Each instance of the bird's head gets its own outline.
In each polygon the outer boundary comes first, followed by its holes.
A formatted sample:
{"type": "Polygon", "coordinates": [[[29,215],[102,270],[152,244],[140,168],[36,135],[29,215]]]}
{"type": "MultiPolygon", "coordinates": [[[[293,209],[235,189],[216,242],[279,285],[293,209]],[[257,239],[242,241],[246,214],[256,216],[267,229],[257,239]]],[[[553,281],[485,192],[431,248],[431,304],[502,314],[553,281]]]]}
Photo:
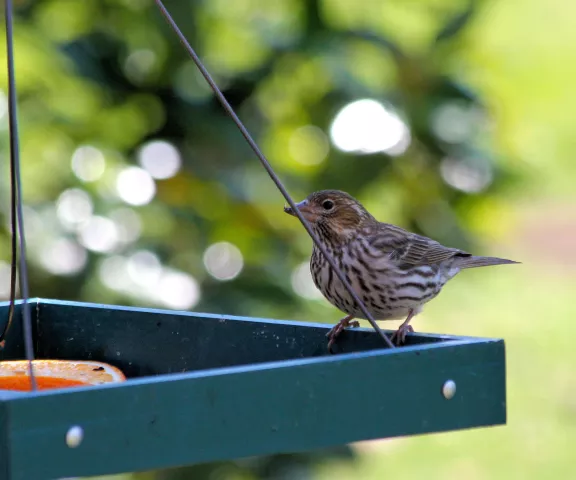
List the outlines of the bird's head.
{"type": "MultiPolygon", "coordinates": [[[[362,227],[367,223],[375,222],[375,220],[358,201],[346,192],[335,190],[322,190],[311,194],[304,200],[296,204],[297,208],[316,231],[329,231],[331,235],[343,240],[354,237],[358,229],[362,227]]],[[[292,208],[286,205],[283,210],[290,215],[297,216],[292,208]]]]}

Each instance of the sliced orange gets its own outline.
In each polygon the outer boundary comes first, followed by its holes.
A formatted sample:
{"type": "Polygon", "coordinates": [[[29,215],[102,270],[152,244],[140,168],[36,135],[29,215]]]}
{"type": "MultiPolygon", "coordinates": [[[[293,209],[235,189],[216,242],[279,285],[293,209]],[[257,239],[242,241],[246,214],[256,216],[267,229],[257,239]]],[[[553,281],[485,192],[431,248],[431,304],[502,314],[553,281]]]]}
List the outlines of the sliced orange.
{"type": "MultiPolygon", "coordinates": [[[[121,382],[127,379],[118,368],[105,363],[90,361],[44,360],[33,360],[33,368],[37,386],[39,390],[104,384],[121,382]]],[[[12,390],[27,391],[31,390],[28,366],[26,359],[16,361],[0,361],[0,390],[12,390]]]]}

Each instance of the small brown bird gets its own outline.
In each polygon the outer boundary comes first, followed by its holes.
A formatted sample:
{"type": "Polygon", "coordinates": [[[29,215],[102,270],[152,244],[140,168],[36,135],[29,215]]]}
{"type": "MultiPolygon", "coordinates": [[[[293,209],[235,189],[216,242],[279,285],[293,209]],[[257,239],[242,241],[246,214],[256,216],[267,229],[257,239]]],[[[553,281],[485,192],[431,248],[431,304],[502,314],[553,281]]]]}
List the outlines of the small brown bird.
{"type": "MultiPolygon", "coordinates": [[[[405,319],[392,338],[398,344],[404,343],[407,333],[415,331],[409,323],[422,309],[423,305],[438,295],[444,285],[462,269],[503,264],[514,264],[519,262],[493,257],[474,256],[459,249],[446,247],[429,238],[409,232],[399,227],[378,221],[355,199],[345,192],[334,190],[323,190],[311,194],[297,206],[344,274],[346,278],[375,320],[390,320],[405,319]]],[[[347,314],[328,334],[330,349],[336,338],[346,327],[356,327],[360,324],[353,318],[365,318],[357,305],[342,283],[333,272],[320,250],[314,245],[310,263],[311,273],[315,284],[329,302],[347,314]]],[[[294,211],[288,206],[283,211],[294,216],[294,211]]]]}

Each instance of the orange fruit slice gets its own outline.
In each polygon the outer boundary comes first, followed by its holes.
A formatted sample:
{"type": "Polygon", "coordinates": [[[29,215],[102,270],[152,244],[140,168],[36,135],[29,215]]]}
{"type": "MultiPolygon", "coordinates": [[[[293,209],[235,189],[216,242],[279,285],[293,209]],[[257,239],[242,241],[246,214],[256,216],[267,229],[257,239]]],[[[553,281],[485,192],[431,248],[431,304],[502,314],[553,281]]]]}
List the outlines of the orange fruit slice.
{"type": "MultiPolygon", "coordinates": [[[[46,360],[33,360],[33,366],[38,390],[95,385],[121,382],[127,379],[118,368],[105,363],[90,361],[46,360]]],[[[30,391],[31,389],[28,366],[28,362],[23,360],[15,361],[0,361],[0,390],[9,390],[30,391]]]]}

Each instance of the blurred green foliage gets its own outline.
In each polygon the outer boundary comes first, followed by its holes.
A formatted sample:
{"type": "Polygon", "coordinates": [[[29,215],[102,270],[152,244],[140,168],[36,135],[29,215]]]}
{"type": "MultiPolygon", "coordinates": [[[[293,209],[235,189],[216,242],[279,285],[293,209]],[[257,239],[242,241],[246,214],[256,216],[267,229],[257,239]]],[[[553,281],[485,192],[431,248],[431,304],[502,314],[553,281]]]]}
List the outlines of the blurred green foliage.
{"type": "MultiPolygon", "coordinates": [[[[16,37],[25,199],[36,222],[29,230],[33,268],[31,291],[40,296],[120,303],[150,304],[149,297],[103,287],[97,273],[109,253],[126,255],[143,248],[156,253],[162,264],[190,274],[201,284],[198,310],[265,316],[302,318],[309,310],[307,303],[295,297],[289,281],[295,264],[305,260],[311,247],[297,222],[281,213],[283,200],[152,3],[138,0],[115,2],[49,0],[41,3],[21,2],[16,37]],[[157,181],[154,201],[134,209],[142,229],[140,237],[100,254],[90,253],[85,269],[55,281],[37,266],[58,247],[46,248],[47,241],[76,237],[55,221],[55,203],[64,189],[77,188],[89,193],[94,215],[113,218],[123,203],[115,191],[118,174],[126,165],[134,164],[142,144],[159,138],[177,147],[183,160],[183,169],[173,178],[157,181]],[[240,249],[245,267],[236,281],[220,282],[207,275],[201,256],[210,243],[228,241],[240,249]],[[105,160],[105,172],[98,180],[85,182],[72,175],[70,160],[82,145],[93,146],[105,160]]],[[[477,7],[476,3],[439,1],[405,8],[399,4],[352,7],[346,2],[284,0],[265,3],[245,0],[236,2],[167,2],[168,7],[295,197],[299,199],[319,188],[340,188],[360,197],[374,214],[459,247],[470,247],[470,238],[462,224],[462,213],[479,207],[504,193],[516,176],[492,147],[489,112],[477,94],[462,81],[453,66],[461,52],[461,38],[477,7]],[[411,142],[405,151],[392,157],[382,152],[360,155],[331,148],[327,157],[324,152],[330,125],[339,109],[358,98],[372,98],[391,106],[410,128],[411,142]],[[446,183],[441,174],[442,161],[456,176],[462,167],[465,175],[486,177],[486,184],[467,192],[446,183]],[[393,26],[398,22],[409,25],[410,31],[393,26]]],[[[1,239],[6,252],[7,235],[1,239]]]]}
{"type": "MultiPolygon", "coordinates": [[[[542,194],[557,198],[571,194],[574,175],[572,121],[576,98],[571,92],[575,75],[573,26],[561,17],[568,3],[564,0],[499,2],[456,0],[405,1],[283,0],[260,2],[254,0],[171,0],[166,5],[297,201],[315,189],[338,188],[357,196],[377,218],[410,228],[450,245],[482,252],[488,243],[502,244],[514,226],[512,201],[542,194]],[[384,148],[372,153],[346,152],[336,148],[330,130],[341,109],[360,99],[376,99],[408,127],[403,148],[384,148]],[[554,27],[541,25],[544,14],[555,15],[554,27]]],[[[167,279],[160,292],[195,292],[190,303],[196,311],[333,322],[340,314],[311,292],[302,273],[312,246],[298,222],[281,212],[284,201],[150,0],[19,0],[15,39],[26,224],[31,264],[31,293],[36,296],[144,306],[167,306],[146,289],[146,283],[167,279]],[[144,146],[159,140],[176,147],[183,164],[177,175],[153,181],[153,200],[132,206],[119,192],[119,179],[128,167],[139,165],[144,146]],[[241,252],[241,273],[230,281],[220,281],[207,271],[206,249],[220,242],[232,244],[241,252]],[[65,224],[70,213],[99,219],[88,230],[82,222],[65,224]],[[77,174],[82,159],[93,162],[87,172],[77,174]]],[[[305,478],[317,457],[281,457],[203,467],[188,472],[157,473],[157,478],[305,478]],[[304,469],[285,474],[265,466],[280,458],[304,469]]],[[[0,230],[0,297],[6,297],[9,234],[0,230]]],[[[0,210],[7,224],[7,174],[1,173],[0,210]]],[[[215,264],[229,262],[238,255],[227,247],[216,251],[215,264]]],[[[5,101],[0,106],[0,128],[6,131],[5,101]]],[[[5,134],[0,149],[4,161],[8,150],[5,134]]],[[[459,329],[461,323],[447,321],[439,325],[459,329]]],[[[1,88],[6,89],[6,72],[0,71],[1,88]]],[[[480,310],[498,317],[501,310],[480,310]]],[[[382,127],[381,138],[392,134],[382,127]]]]}

